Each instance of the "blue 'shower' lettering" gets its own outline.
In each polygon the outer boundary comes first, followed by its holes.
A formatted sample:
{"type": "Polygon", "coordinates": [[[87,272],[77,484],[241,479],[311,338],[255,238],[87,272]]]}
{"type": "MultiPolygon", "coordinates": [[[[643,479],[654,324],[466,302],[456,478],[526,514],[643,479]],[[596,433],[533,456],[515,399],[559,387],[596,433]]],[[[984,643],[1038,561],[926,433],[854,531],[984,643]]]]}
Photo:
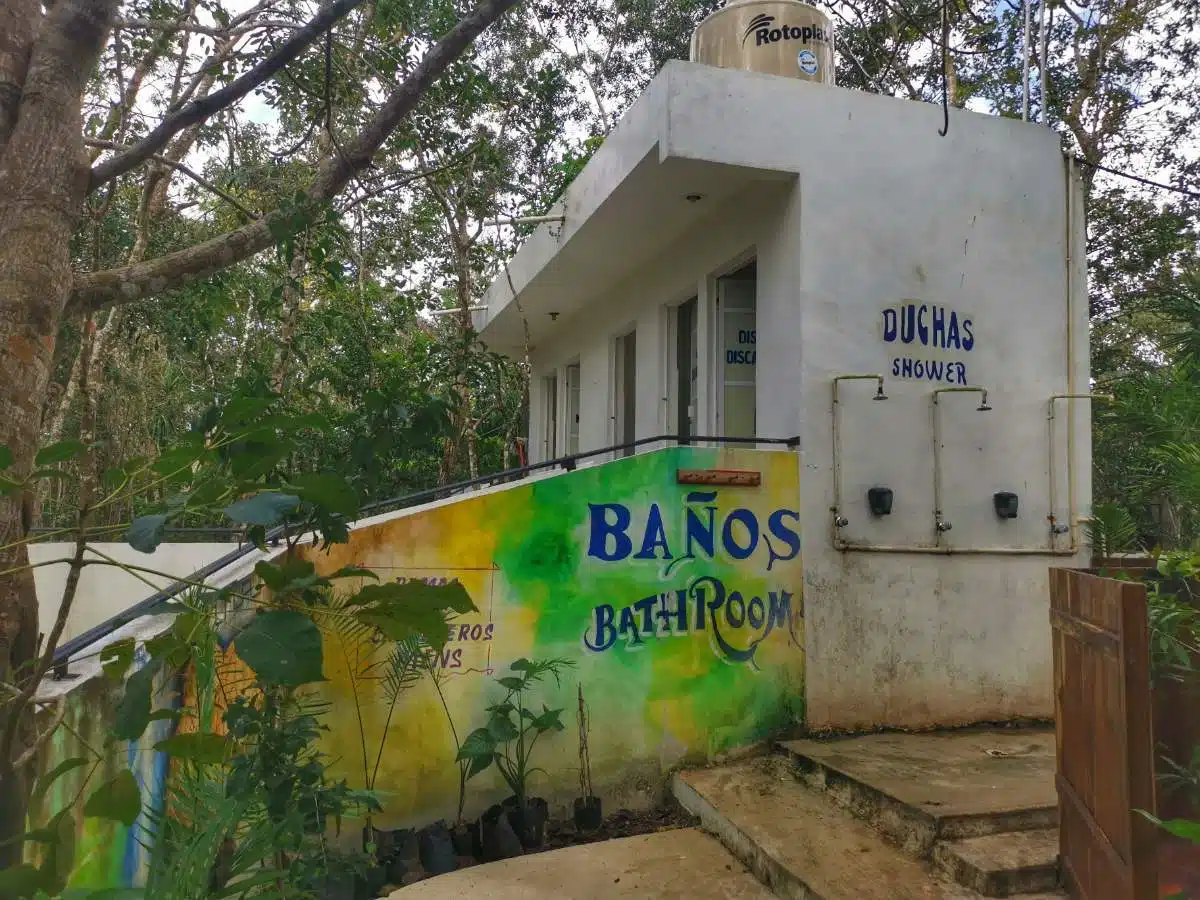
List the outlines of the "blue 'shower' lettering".
{"type": "MultiPolygon", "coordinates": [[[[894,308],[887,308],[882,311],[883,341],[889,344],[897,343],[925,348],[929,350],[969,353],[975,345],[972,320],[944,306],[906,301],[894,308]]],[[[891,359],[891,377],[926,381],[954,385],[965,385],[969,384],[965,362],[923,358],[919,356],[902,355],[891,359]]]]}

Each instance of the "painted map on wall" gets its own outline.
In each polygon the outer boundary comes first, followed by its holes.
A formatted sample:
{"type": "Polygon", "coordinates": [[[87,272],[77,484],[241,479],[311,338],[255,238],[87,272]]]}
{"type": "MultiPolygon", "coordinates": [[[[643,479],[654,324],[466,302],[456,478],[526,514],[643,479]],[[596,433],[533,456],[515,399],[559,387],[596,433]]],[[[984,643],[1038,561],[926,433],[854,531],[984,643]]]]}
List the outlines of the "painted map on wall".
{"type": "MultiPolygon", "coordinates": [[[[348,544],[311,556],[323,572],[353,563],[371,568],[383,579],[459,580],[480,611],[455,619],[450,640],[434,659],[458,737],[487,722],[485,708],[504,692],[492,680],[517,658],[565,657],[576,663],[559,686],[550,680],[535,701],[566,708],[567,729],[539,747],[537,792],[547,797],[577,792],[576,684],[582,683],[591,718],[590,748],[594,779],[601,794],[641,770],[651,779],[683,759],[699,760],[797,724],[803,719],[804,636],[799,517],[799,456],[794,452],[675,447],[524,484],[357,527],[348,544]],[[762,473],[759,487],[678,485],[678,469],[739,469],[762,473]]],[[[420,683],[393,710],[377,783],[391,819],[414,822],[452,813],[457,799],[456,746],[440,698],[430,683],[420,683]]],[[[334,700],[327,750],[352,784],[363,781],[357,707],[362,710],[369,745],[377,743],[387,720],[387,705],[350,682],[346,672],[372,650],[325,647],[325,670],[334,700]]],[[[502,793],[493,770],[470,782],[468,807],[475,809],[502,793]]]]}

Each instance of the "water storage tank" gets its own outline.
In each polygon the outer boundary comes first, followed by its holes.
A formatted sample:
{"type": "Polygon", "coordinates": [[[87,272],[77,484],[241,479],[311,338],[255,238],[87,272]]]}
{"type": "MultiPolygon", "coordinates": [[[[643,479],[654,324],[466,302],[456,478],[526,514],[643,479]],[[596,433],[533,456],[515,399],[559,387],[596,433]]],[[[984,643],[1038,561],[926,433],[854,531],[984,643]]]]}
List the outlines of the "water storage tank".
{"type": "Polygon", "coordinates": [[[834,85],[833,32],[831,20],[817,8],[794,0],[734,0],[702,21],[692,36],[690,57],[693,61],[719,67],[742,69],[834,85]]]}

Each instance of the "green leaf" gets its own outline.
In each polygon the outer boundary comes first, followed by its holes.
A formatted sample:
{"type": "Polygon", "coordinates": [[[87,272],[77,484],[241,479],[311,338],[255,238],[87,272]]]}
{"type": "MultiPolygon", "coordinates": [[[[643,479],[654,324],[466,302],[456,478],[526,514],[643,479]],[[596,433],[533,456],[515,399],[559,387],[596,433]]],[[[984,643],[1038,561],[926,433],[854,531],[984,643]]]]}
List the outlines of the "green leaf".
{"type": "Polygon", "coordinates": [[[46,889],[53,893],[57,893],[63,889],[74,867],[76,846],[76,831],[73,810],[68,806],[55,815],[46,827],[55,835],[46,852],[40,869],[45,880],[46,889]]]}
{"type": "Polygon", "coordinates": [[[288,486],[297,493],[301,499],[319,508],[350,518],[356,517],[360,506],[358,493],[346,479],[336,475],[319,473],[297,475],[288,486]]]}
{"type": "Polygon", "coordinates": [[[1200,822],[1180,819],[1161,821],[1157,824],[1165,830],[1175,836],[1189,841],[1194,844],[1200,845],[1200,822]]]}
{"type": "Polygon", "coordinates": [[[520,671],[531,672],[536,670],[536,665],[527,659],[525,658],[519,658],[510,665],[510,669],[514,671],[520,671]]]}
{"type": "Polygon", "coordinates": [[[165,534],[167,516],[162,514],[140,516],[133,520],[125,535],[127,543],[136,550],[145,553],[153,553],[162,541],[165,534]]]}
{"type": "Polygon", "coordinates": [[[330,579],[334,579],[356,577],[373,578],[378,582],[379,576],[372,570],[354,565],[348,565],[339,569],[327,577],[330,579]]]}
{"type": "Polygon", "coordinates": [[[360,622],[377,630],[390,640],[400,642],[416,637],[423,638],[430,647],[439,651],[443,649],[449,637],[449,627],[441,613],[436,610],[409,608],[398,605],[389,605],[381,608],[373,608],[357,612],[356,617],[360,622]]]}
{"type": "Polygon", "coordinates": [[[131,637],[119,640],[105,646],[101,651],[99,657],[104,675],[108,678],[114,680],[123,680],[134,660],[136,641],[131,637]]]}
{"type": "Polygon", "coordinates": [[[21,863],[0,871],[0,896],[18,898],[33,897],[38,890],[42,889],[45,883],[45,875],[29,863],[21,863]]]}
{"type": "Polygon", "coordinates": [[[84,815],[88,817],[109,819],[121,822],[127,826],[133,826],[141,810],[141,800],[139,788],[131,771],[123,770],[118,776],[100,787],[88,800],[84,807],[84,815]]]}
{"type": "Polygon", "coordinates": [[[473,759],[484,757],[490,759],[495,751],[496,743],[495,739],[489,730],[485,728],[475,730],[469,734],[459,749],[456,760],[473,759]]]}
{"type": "Polygon", "coordinates": [[[300,502],[299,498],[293,495],[264,491],[235,502],[224,509],[225,515],[234,522],[250,525],[271,526],[281,521],[286,514],[296,509],[300,502]]]}
{"type": "Polygon", "coordinates": [[[0,495],[14,495],[19,493],[23,490],[24,486],[23,482],[16,481],[0,476],[0,495]]]}
{"type": "Polygon", "coordinates": [[[76,439],[66,439],[44,447],[35,455],[35,465],[41,466],[54,464],[72,459],[83,453],[86,449],[86,444],[76,439]]]}
{"type": "Polygon", "coordinates": [[[181,474],[189,469],[210,452],[203,443],[197,442],[193,444],[175,447],[171,448],[160,455],[151,466],[152,470],[160,475],[181,474]]]}
{"type": "Polygon", "coordinates": [[[497,742],[507,742],[516,739],[519,735],[519,731],[507,715],[494,715],[489,721],[487,728],[488,732],[494,737],[497,742]]]}
{"type": "Polygon", "coordinates": [[[219,764],[228,760],[233,753],[234,745],[226,736],[213,733],[200,733],[195,732],[176,735],[158,742],[154,746],[154,750],[166,753],[174,757],[201,764],[219,764]]]}
{"type": "Polygon", "coordinates": [[[562,709],[551,710],[546,709],[542,714],[533,719],[531,725],[539,731],[563,731],[565,727],[561,721],[562,709]]]}
{"type": "Polygon", "coordinates": [[[131,675],[126,683],[124,693],[117,705],[112,733],[117,740],[133,741],[139,739],[149,724],[151,698],[155,677],[161,664],[158,660],[153,660],[131,675]]]}
{"type": "Polygon", "coordinates": [[[494,762],[494,755],[485,755],[481,755],[470,758],[470,763],[467,774],[468,780],[486,769],[494,762]]]}
{"type": "Polygon", "coordinates": [[[271,610],[257,615],[251,623],[235,640],[235,647],[239,657],[254,671],[260,683],[293,686],[324,680],[322,642],[319,630],[310,618],[298,612],[289,610],[271,610]]]}
{"type": "Polygon", "coordinates": [[[50,771],[39,778],[34,786],[31,798],[34,802],[39,800],[56,780],[68,772],[86,765],[90,761],[85,757],[71,757],[61,762],[50,771]]]}
{"type": "Polygon", "coordinates": [[[496,680],[502,686],[511,691],[520,691],[524,686],[524,680],[513,676],[506,676],[496,680]]]}
{"type": "Polygon", "coordinates": [[[269,589],[278,594],[301,591],[318,586],[327,586],[330,580],[316,574],[314,563],[301,558],[284,559],[278,563],[262,561],[255,565],[255,572],[269,589]]]}
{"type": "Polygon", "coordinates": [[[7,445],[0,445],[0,470],[9,468],[14,463],[14,457],[12,452],[7,445]]]}

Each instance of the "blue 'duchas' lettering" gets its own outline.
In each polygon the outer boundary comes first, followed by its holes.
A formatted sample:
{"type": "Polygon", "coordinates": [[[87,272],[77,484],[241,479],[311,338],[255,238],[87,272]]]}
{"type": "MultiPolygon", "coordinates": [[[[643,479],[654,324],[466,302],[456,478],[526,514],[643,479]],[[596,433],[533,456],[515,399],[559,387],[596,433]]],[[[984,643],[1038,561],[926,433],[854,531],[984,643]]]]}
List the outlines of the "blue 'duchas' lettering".
{"type": "Polygon", "coordinates": [[[679,560],[697,558],[699,550],[703,558],[712,559],[719,545],[730,558],[743,561],[753,554],[761,542],[768,550],[768,572],[776,562],[791,560],[797,556],[801,547],[800,535],[794,525],[800,521],[798,512],[781,508],[770,513],[764,531],[755,513],[749,509],[737,508],[728,513],[718,527],[716,500],[716,492],[690,492],[686,499],[685,528],[682,541],[676,540],[674,551],[668,538],[659,504],[651,503],[642,528],[633,531],[633,516],[629,507],[618,503],[589,504],[589,531],[588,556],[606,562],[617,562],[630,558],[642,560],[679,560]],[[683,554],[677,553],[682,544],[683,554]]]}
{"type": "Polygon", "coordinates": [[[591,621],[583,637],[584,647],[593,652],[603,652],[613,647],[619,638],[624,640],[626,649],[637,649],[649,638],[707,632],[718,655],[734,663],[752,663],[759,646],[776,628],[783,627],[792,637],[792,594],[787,591],[769,591],[766,600],[759,596],[746,597],[741,591],[727,589],[723,582],[713,576],[702,576],[693,580],[687,588],[651,595],[617,610],[612,604],[600,604],[593,609],[591,621]]]}
{"type": "Polygon", "coordinates": [[[905,344],[917,343],[921,346],[945,350],[971,351],[974,345],[973,322],[968,318],[960,318],[956,312],[939,305],[904,303],[896,309],[889,308],[882,311],[883,321],[883,338],[885,343],[901,342],[905,344]]]}

